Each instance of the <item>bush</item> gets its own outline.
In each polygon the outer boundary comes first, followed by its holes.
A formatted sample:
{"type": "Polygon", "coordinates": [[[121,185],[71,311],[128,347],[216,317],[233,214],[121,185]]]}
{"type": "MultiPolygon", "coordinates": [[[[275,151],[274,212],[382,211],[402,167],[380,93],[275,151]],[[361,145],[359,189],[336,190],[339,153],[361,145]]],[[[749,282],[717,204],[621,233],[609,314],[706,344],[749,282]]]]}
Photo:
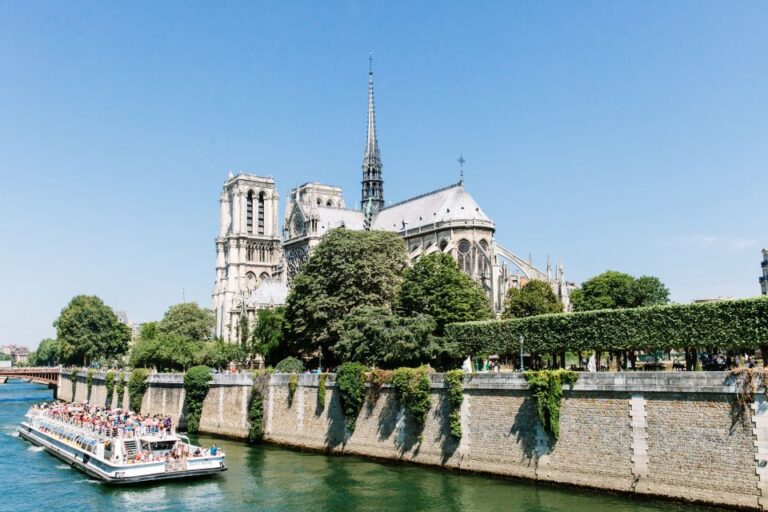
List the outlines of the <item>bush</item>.
{"type": "Polygon", "coordinates": [[[147,388],[148,384],[146,380],[149,374],[149,370],[142,368],[134,369],[129,380],[128,385],[130,405],[130,409],[138,414],[141,410],[143,396],[147,388]]]}
{"type": "Polygon", "coordinates": [[[257,385],[254,384],[248,410],[249,431],[248,438],[250,443],[257,443],[263,438],[263,398],[257,385]]]}
{"type": "Polygon", "coordinates": [[[298,375],[294,373],[290,375],[289,382],[289,394],[288,399],[289,407],[291,407],[293,402],[294,397],[298,386],[298,375]]]}
{"type": "Polygon", "coordinates": [[[399,368],[393,371],[391,381],[399,401],[409,412],[415,421],[420,431],[423,428],[431,405],[430,398],[430,381],[425,367],[415,368],[399,368]]]}
{"type": "Polygon", "coordinates": [[[445,374],[445,382],[448,390],[447,393],[448,402],[451,409],[450,416],[450,428],[452,436],[458,439],[462,437],[461,418],[461,407],[464,397],[463,381],[464,373],[462,370],[451,370],[445,374]]]}
{"type": "Polygon", "coordinates": [[[345,424],[349,431],[354,431],[357,418],[365,400],[366,390],[366,375],[367,367],[359,363],[348,363],[341,364],[336,375],[336,386],[339,392],[340,403],[345,417],[345,424]]]}
{"type": "Polygon", "coordinates": [[[90,401],[91,394],[93,382],[94,371],[90,368],[87,372],[86,376],[87,396],[87,400],[90,401]]]}
{"type": "Polygon", "coordinates": [[[106,403],[109,407],[111,404],[115,386],[114,382],[115,376],[115,371],[109,370],[105,376],[106,398],[106,403]]]}
{"type": "Polygon", "coordinates": [[[666,350],[697,346],[707,346],[728,349],[751,350],[768,341],[768,297],[700,304],[654,306],[630,309],[606,310],[566,314],[555,314],[500,321],[470,322],[446,326],[446,334],[458,357],[474,354],[516,354],[519,350],[519,335],[524,336],[525,350],[534,353],[595,350],[604,351],[635,350],[666,350]]]}
{"type": "Polygon", "coordinates": [[[380,396],[381,390],[384,384],[391,381],[391,372],[383,369],[375,369],[369,374],[368,383],[369,381],[368,398],[369,407],[373,407],[377,402],[380,396]]]}
{"type": "Polygon", "coordinates": [[[190,368],[184,375],[185,398],[187,409],[187,432],[194,433],[198,432],[200,419],[204,400],[207,394],[212,379],[210,367],[200,365],[190,368]]]}
{"type": "Polygon", "coordinates": [[[289,356],[282,360],[277,364],[275,368],[275,372],[280,373],[299,373],[303,372],[304,368],[303,362],[294,357],[289,356]]]}
{"type": "Polygon", "coordinates": [[[536,405],[537,415],[543,427],[556,441],[559,437],[559,420],[562,397],[562,385],[567,384],[573,386],[579,375],[574,371],[561,370],[547,370],[524,372],[525,377],[532,392],[536,405]]]}
{"type": "Polygon", "coordinates": [[[117,388],[117,408],[123,408],[123,402],[125,386],[125,377],[123,372],[121,371],[118,377],[117,388]]]}

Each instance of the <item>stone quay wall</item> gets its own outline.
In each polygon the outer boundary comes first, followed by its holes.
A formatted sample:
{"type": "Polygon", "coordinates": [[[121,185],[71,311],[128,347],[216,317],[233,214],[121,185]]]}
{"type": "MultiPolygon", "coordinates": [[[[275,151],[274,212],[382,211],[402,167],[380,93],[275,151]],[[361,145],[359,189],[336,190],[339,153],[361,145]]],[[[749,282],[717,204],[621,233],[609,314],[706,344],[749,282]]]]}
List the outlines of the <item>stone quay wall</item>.
{"type": "MultiPolygon", "coordinates": [[[[265,441],[298,448],[350,454],[542,481],[757,510],[768,510],[768,404],[763,393],[755,393],[751,411],[740,415],[736,402],[736,386],[727,372],[582,373],[572,389],[566,387],[561,410],[559,439],[555,442],[543,429],[536,416],[534,400],[521,374],[473,374],[465,376],[464,399],[461,409],[462,438],[458,441],[450,435],[449,410],[443,374],[431,374],[431,408],[423,430],[418,432],[390,386],[384,386],[376,403],[365,402],[353,433],[346,429],[333,374],[326,379],[326,404],[319,404],[318,375],[300,374],[293,399],[289,401],[289,375],[274,374],[263,389],[265,441]]],[[[202,432],[238,438],[248,437],[248,409],[254,384],[248,375],[215,375],[203,407],[200,428],[202,432]]],[[[184,425],[183,375],[176,374],[153,374],[143,399],[142,413],[169,413],[184,425]]],[[[107,401],[102,373],[94,376],[90,402],[107,401]]],[[[71,393],[71,376],[63,372],[58,397],[69,401],[71,393]]],[[[75,399],[87,399],[85,372],[80,372],[75,399]]]]}

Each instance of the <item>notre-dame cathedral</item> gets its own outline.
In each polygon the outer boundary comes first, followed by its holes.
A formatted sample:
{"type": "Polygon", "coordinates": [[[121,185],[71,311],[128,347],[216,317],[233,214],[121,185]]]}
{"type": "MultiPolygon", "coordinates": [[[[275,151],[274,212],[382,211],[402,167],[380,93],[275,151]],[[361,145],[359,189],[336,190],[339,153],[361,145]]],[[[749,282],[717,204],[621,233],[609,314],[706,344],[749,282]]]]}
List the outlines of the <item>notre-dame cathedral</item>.
{"type": "Polygon", "coordinates": [[[399,233],[405,241],[410,260],[415,261],[421,256],[440,251],[452,255],[462,270],[483,286],[496,312],[501,312],[507,290],[533,279],[547,281],[566,309],[570,309],[569,294],[574,285],[565,280],[562,263],[558,263],[553,277],[549,261],[545,272],[496,243],[494,238],[495,224],[485,213],[464,186],[463,178],[457,183],[389,205],[385,203],[382,162],[376,135],[373,73],[369,70],[367,135],[362,166],[361,209],[346,208],[341,187],[309,182],[293,189],[288,200],[281,235],[278,220],[278,195],[274,179],[246,174],[229,175],[220,197],[220,231],[216,243],[216,278],[213,294],[213,303],[216,316],[216,336],[232,341],[238,340],[243,312],[251,323],[257,309],[284,305],[291,281],[326,232],[336,228],[359,230],[387,230],[399,233]]]}

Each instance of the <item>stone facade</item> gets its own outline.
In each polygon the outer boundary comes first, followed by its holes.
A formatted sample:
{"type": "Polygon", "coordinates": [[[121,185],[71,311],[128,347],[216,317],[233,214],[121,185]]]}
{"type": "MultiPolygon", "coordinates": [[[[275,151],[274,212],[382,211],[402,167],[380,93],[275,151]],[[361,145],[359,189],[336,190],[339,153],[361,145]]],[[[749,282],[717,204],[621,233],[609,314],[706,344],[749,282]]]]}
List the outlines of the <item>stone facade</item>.
{"type": "MultiPolygon", "coordinates": [[[[756,394],[752,412],[739,417],[734,410],[736,388],[726,372],[582,373],[572,389],[565,389],[560,418],[560,438],[555,442],[542,428],[535,414],[535,404],[524,380],[519,374],[474,374],[466,377],[464,400],[461,410],[462,437],[459,441],[450,436],[449,411],[442,374],[432,374],[431,409],[422,432],[416,430],[391,388],[385,385],[376,403],[365,402],[353,433],[347,432],[333,375],[327,378],[326,404],[318,403],[318,375],[300,374],[294,398],[289,400],[289,375],[273,375],[263,395],[265,441],[294,447],[404,461],[440,467],[660,497],[764,510],[768,454],[768,404],[762,394],[756,394]]],[[[216,375],[204,403],[200,431],[242,439],[248,436],[247,414],[254,382],[247,375],[216,375]]],[[[184,425],[183,375],[176,374],[151,374],[142,406],[143,413],[168,413],[184,425]]],[[[105,401],[103,374],[94,374],[91,401],[105,401]]],[[[70,374],[62,374],[58,396],[69,400],[71,393],[70,374]]],[[[75,398],[86,399],[85,372],[81,372],[75,398]]]]}

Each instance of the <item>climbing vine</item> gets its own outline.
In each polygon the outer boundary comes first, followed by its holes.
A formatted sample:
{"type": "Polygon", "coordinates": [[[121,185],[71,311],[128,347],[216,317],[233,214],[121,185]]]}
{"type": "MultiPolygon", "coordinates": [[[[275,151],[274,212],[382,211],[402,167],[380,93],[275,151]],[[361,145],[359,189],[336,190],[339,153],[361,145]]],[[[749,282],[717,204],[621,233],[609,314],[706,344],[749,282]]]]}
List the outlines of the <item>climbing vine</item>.
{"type": "Polygon", "coordinates": [[[143,397],[148,385],[146,381],[149,374],[149,370],[142,368],[134,369],[130,377],[128,384],[130,410],[139,413],[141,409],[143,397]]]}
{"type": "Polygon", "coordinates": [[[114,371],[110,370],[106,373],[105,377],[106,397],[106,401],[107,405],[111,405],[115,386],[114,381],[115,375],[114,371]]]}
{"type": "Polygon", "coordinates": [[[736,368],[729,373],[734,379],[734,383],[736,388],[735,401],[735,415],[744,419],[748,418],[754,398],[754,390],[762,384],[764,393],[768,398],[768,370],[764,369],[736,368]]]}
{"type": "Polygon", "coordinates": [[[90,400],[93,382],[94,371],[90,368],[87,372],[86,378],[87,394],[87,400],[91,401],[90,400]]]}
{"type": "Polygon", "coordinates": [[[187,432],[194,433],[198,432],[200,419],[204,400],[208,392],[211,380],[211,369],[203,365],[190,368],[185,374],[184,377],[185,399],[187,411],[187,432]]]}
{"type": "Polygon", "coordinates": [[[431,405],[430,398],[430,381],[425,367],[415,368],[399,368],[393,371],[391,379],[391,383],[395,389],[398,400],[409,412],[416,423],[419,429],[423,428],[431,405]]]}
{"type": "Polygon", "coordinates": [[[450,423],[450,429],[452,436],[458,439],[462,438],[461,417],[461,407],[464,397],[463,382],[464,372],[461,370],[453,370],[445,373],[445,381],[447,388],[447,395],[448,401],[451,411],[449,415],[450,423]]]}
{"type": "Polygon", "coordinates": [[[74,402],[75,400],[76,391],[77,385],[78,372],[74,371],[71,375],[71,380],[72,396],[71,401],[74,402]]]}
{"type": "Polygon", "coordinates": [[[545,370],[524,372],[524,375],[533,394],[538,418],[546,431],[550,433],[555,440],[559,439],[560,427],[559,422],[561,403],[563,394],[562,385],[566,384],[572,387],[578,378],[578,374],[573,371],[559,369],[557,370],[545,370]]]}
{"type": "Polygon", "coordinates": [[[298,385],[298,377],[295,373],[291,373],[289,380],[289,395],[288,397],[289,407],[292,406],[293,401],[298,385]]]}
{"type": "Polygon", "coordinates": [[[317,394],[319,408],[322,409],[325,407],[326,395],[326,385],[327,373],[323,373],[319,375],[318,386],[318,396],[317,394]]]}
{"type": "Polygon", "coordinates": [[[123,372],[121,371],[118,377],[117,388],[117,408],[123,408],[123,402],[125,386],[125,377],[123,372]]]}
{"type": "Polygon", "coordinates": [[[263,398],[258,385],[254,384],[250,400],[248,412],[249,430],[248,438],[250,443],[257,443],[263,438],[263,398]]]}
{"type": "Polygon", "coordinates": [[[354,431],[357,418],[365,400],[366,390],[366,375],[367,367],[359,363],[349,362],[341,365],[337,372],[336,379],[336,386],[338,390],[341,405],[345,418],[345,424],[349,431],[354,431]]]}
{"type": "Polygon", "coordinates": [[[375,369],[369,373],[368,381],[369,385],[368,390],[368,399],[369,407],[375,406],[380,396],[383,385],[391,381],[391,372],[383,369],[375,369]]]}

